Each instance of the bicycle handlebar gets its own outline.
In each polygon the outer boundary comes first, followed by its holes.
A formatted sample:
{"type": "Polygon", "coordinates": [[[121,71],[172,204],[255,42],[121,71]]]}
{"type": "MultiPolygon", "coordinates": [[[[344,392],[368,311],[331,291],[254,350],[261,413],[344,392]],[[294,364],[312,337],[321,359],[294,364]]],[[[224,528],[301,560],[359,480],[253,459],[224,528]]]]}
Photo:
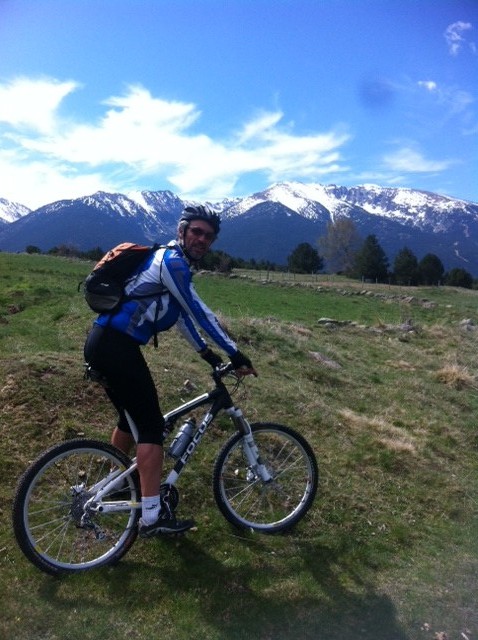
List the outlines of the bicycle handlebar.
{"type": "Polygon", "coordinates": [[[232,363],[230,362],[221,364],[214,368],[213,372],[211,374],[214,380],[217,382],[227,375],[233,372],[234,370],[232,363]]]}
{"type": "MultiPolygon", "coordinates": [[[[241,369],[234,369],[233,363],[229,362],[218,365],[213,371],[211,375],[216,383],[220,382],[227,375],[235,373],[236,378],[244,377],[236,372],[241,371],[241,369]]],[[[244,369],[244,375],[252,375],[257,376],[256,370],[252,369],[244,369]]]]}

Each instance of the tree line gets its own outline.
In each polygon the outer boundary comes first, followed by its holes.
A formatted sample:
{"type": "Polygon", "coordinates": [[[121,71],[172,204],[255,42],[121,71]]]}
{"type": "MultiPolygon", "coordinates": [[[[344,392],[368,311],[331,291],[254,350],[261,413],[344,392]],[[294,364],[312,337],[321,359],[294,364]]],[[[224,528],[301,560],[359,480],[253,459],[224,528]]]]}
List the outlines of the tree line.
{"type": "MultiPolygon", "coordinates": [[[[408,247],[404,247],[399,251],[390,266],[388,258],[375,235],[369,235],[363,240],[360,236],[353,221],[347,218],[328,223],[325,234],[318,239],[317,248],[306,242],[299,244],[287,258],[287,265],[278,265],[270,261],[262,260],[235,258],[222,251],[211,250],[199,263],[199,268],[227,273],[236,268],[265,271],[286,271],[299,274],[326,272],[345,275],[351,278],[369,282],[385,283],[410,286],[423,285],[445,285],[469,288],[478,288],[478,283],[469,272],[462,268],[453,268],[447,273],[440,258],[433,253],[429,253],[419,260],[408,247]]],[[[79,258],[94,261],[99,261],[105,252],[100,246],[83,252],[69,245],[61,245],[48,250],[48,254],[79,258]]],[[[38,247],[31,245],[26,247],[26,253],[42,253],[38,247]]]]}
{"type": "Polygon", "coordinates": [[[420,261],[406,245],[396,255],[391,266],[386,254],[375,235],[371,234],[362,240],[352,220],[344,218],[328,224],[326,233],[318,239],[318,249],[306,242],[299,244],[288,257],[287,264],[288,270],[294,273],[318,273],[325,269],[329,273],[342,274],[354,279],[376,282],[410,286],[423,285],[445,285],[469,288],[478,288],[478,281],[474,281],[473,276],[463,268],[454,268],[446,273],[443,263],[437,255],[428,252],[420,261]]]}
{"type": "Polygon", "coordinates": [[[344,218],[328,224],[326,234],[318,239],[318,250],[308,243],[299,244],[289,257],[288,261],[289,269],[299,273],[308,273],[321,271],[326,264],[328,273],[336,273],[360,280],[410,286],[423,285],[445,285],[469,288],[478,288],[478,281],[474,281],[473,276],[463,268],[454,268],[446,273],[443,263],[437,255],[428,252],[420,261],[408,247],[404,247],[396,254],[392,266],[376,236],[372,234],[362,240],[352,220],[344,218]]]}
{"type": "MultiPolygon", "coordinates": [[[[212,250],[201,260],[198,266],[202,269],[214,271],[229,272],[234,268],[238,268],[256,270],[283,270],[284,268],[270,261],[262,260],[258,261],[254,259],[247,260],[240,258],[235,258],[224,252],[212,250]]],[[[51,248],[44,253],[47,255],[55,255],[65,257],[69,257],[98,262],[106,252],[102,247],[96,247],[86,251],[82,251],[72,245],[66,244],[62,244],[51,248]]],[[[38,246],[32,245],[28,245],[25,249],[26,253],[31,254],[43,254],[42,250],[38,246]]]]}

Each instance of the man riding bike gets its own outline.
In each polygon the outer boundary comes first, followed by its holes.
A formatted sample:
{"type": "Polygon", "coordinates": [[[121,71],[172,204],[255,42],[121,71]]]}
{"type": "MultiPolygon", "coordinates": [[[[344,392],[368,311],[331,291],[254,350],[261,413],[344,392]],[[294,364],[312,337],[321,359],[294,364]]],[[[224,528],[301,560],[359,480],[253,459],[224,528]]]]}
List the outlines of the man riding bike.
{"type": "Polygon", "coordinates": [[[136,455],[142,495],[142,515],[139,522],[139,534],[143,537],[186,531],[195,525],[193,520],[178,520],[166,506],[161,504],[160,491],[163,460],[163,435],[164,421],[155,384],[141,349],[152,337],[175,326],[202,358],[214,368],[223,360],[209,347],[199,331],[204,332],[217,346],[225,352],[239,375],[257,374],[249,358],[240,352],[235,343],[222,328],[214,314],[197,295],[192,282],[192,268],[207,252],[220,231],[220,217],[207,206],[186,206],[179,220],[176,240],[154,252],[127,284],[125,291],[127,298],[114,314],[100,314],[86,340],[84,351],[86,363],[106,380],[106,392],[119,414],[119,419],[111,438],[112,444],[127,454],[136,442],[136,455]]]}

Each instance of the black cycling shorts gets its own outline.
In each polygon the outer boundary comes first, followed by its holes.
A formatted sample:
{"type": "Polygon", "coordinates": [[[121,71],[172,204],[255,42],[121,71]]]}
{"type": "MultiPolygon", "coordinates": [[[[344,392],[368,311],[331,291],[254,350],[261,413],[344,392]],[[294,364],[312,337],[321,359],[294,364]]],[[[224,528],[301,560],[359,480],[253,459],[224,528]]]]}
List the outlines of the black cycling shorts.
{"type": "Polygon", "coordinates": [[[94,369],[104,376],[107,382],[106,392],[117,410],[119,415],[118,428],[123,431],[132,433],[125,414],[125,409],[136,424],[138,443],[146,443],[163,444],[164,419],[160,408],[157,391],[149,369],[141,350],[139,343],[129,336],[108,327],[102,327],[95,324],[89,334],[84,347],[85,360],[94,369]]]}

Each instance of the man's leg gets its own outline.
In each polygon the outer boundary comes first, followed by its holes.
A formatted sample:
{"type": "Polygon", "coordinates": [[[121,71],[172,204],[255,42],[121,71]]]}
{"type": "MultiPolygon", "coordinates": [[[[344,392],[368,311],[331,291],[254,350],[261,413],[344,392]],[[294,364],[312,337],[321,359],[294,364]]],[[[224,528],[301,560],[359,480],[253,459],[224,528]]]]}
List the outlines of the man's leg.
{"type": "Polygon", "coordinates": [[[111,442],[114,446],[122,451],[126,454],[129,455],[135,443],[133,436],[129,433],[125,432],[121,430],[116,426],[111,436],[111,442]]]}
{"type": "Polygon", "coordinates": [[[137,461],[141,484],[141,491],[143,497],[159,496],[160,490],[163,461],[163,448],[161,445],[148,443],[141,443],[137,445],[137,461]]]}
{"type": "Polygon", "coordinates": [[[137,460],[140,477],[142,494],[142,516],[140,521],[139,536],[148,537],[165,533],[178,533],[186,531],[195,525],[193,520],[177,520],[167,507],[161,508],[160,490],[163,459],[163,447],[157,444],[147,443],[138,443],[137,448],[137,460]]]}

